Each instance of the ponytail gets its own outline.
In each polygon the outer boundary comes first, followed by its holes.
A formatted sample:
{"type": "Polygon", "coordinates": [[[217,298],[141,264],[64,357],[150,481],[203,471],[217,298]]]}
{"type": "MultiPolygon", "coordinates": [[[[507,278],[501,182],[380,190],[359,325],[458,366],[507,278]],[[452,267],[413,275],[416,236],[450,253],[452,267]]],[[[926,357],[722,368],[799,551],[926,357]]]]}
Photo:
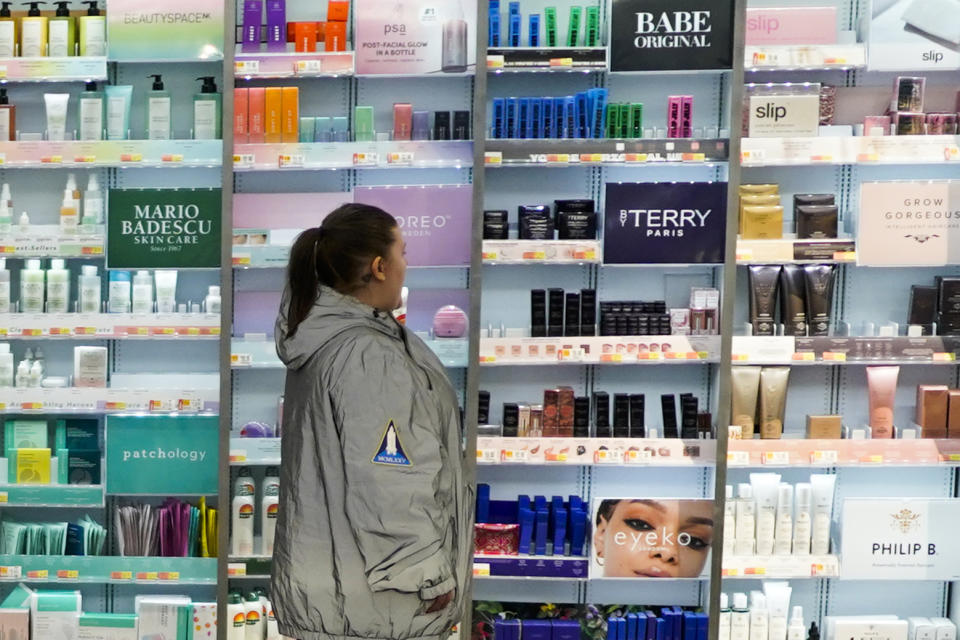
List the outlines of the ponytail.
{"type": "Polygon", "coordinates": [[[287,285],[290,296],[288,315],[288,336],[293,336],[301,323],[305,320],[320,294],[320,285],[331,287],[345,294],[350,294],[363,286],[368,279],[364,277],[364,271],[375,257],[386,257],[395,239],[393,231],[397,226],[395,218],[378,207],[361,204],[345,204],[330,213],[319,227],[308,229],[298,236],[291,249],[287,275],[287,285]]]}

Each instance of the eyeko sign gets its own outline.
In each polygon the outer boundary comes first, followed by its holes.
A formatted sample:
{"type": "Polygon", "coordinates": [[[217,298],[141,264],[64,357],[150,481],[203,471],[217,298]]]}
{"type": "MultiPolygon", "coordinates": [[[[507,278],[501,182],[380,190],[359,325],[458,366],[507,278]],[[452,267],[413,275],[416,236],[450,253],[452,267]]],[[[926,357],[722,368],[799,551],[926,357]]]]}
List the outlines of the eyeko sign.
{"type": "Polygon", "coordinates": [[[218,490],[218,462],[219,422],[217,416],[107,416],[106,421],[106,482],[108,494],[152,494],[156,495],[199,494],[216,494],[218,490]]]}
{"type": "Polygon", "coordinates": [[[107,248],[107,267],[111,269],[162,268],[215,268],[220,266],[221,202],[221,191],[217,189],[141,189],[137,190],[111,190],[109,194],[107,248]]]}
{"type": "Polygon", "coordinates": [[[727,183],[712,182],[705,183],[606,183],[604,218],[604,262],[608,264],[651,264],[720,263],[724,262],[727,183]]]}
{"type": "Polygon", "coordinates": [[[960,501],[953,499],[902,498],[898,499],[846,499],[843,503],[841,549],[841,578],[951,581],[960,579],[960,547],[957,543],[956,532],[960,522],[960,501]]]}
{"type": "Polygon", "coordinates": [[[612,0],[611,19],[611,71],[727,69],[732,67],[732,40],[734,13],[732,0],[612,0]]]}
{"type": "Polygon", "coordinates": [[[859,264],[869,266],[939,266],[960,264],[960,181],[866,182],[861,185],[860,202],[857,229],[857,256],[859,264]]]}
{"type": "Polygon", "coordinates": [[[107,13],[108,29],[107,37],[108,57],[112,60],[217,60],[223,58],[223,38],[224,4],[222,0],[164,0],[160,3],[153,0],[110,0],[107,13]]]}

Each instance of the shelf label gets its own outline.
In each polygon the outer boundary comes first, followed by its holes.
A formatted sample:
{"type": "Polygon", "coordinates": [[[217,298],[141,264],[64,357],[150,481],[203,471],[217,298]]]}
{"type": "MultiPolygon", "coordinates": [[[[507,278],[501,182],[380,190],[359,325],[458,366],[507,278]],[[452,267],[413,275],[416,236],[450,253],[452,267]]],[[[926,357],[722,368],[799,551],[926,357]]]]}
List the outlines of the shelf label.
{"type": "Polygon", "coordinates": [[[629,449],[625,455],[625,462],[631,464],[640,464],[652,462],[652,452],[648,450],[629,449]]]}
{"type": "Polygon", "coordinates": [[[480,464],[496,464],[498,460],[497,450],[493,449],[477,449],[477,462],[480,464]]]}
{"type": "Polygon", "coordinates": [[[259,73],[260,69],[260,60],[235,60],[235,74],[240,75],[250,75],[259,73]]]}
{"type": "Polygon", "coordinates": [[[956,360],[956,357],[954,353],[938,352],[932,354],[932,360],[935,362],[951,362],[956,360]]]}
{"type": "Polygon", "coordinates": [[[528,461],[529,457],[527,451],[522,449],[503,449],[501,452],[501,461],[503,462],[524,463],[528,461]]]}
{"type": "Polygon", "coordinates": [[[489,577],[491,573],[490,563],[474,563],[473,568],[473,573],[474,577],[489,577]]]}
{"type": "Polygon", "coordinates": [[[847,359],[847,354],[842,352],[833,352],[825,351],[823,354],[823,361],[845,362],[847,359]]]}
{"type": "Polygon", "coordinates": [[[22,574],[22,566],[0,566],[0,578],[21,578],[22,574]]]}
{"type": "Polygon", "coordinates": [[[179,581],[180,577],[180,573],[175,571],[171,571],[167,572],[159,572],[158,577],[159,581],[179,581]]]}
{"type": "Polygon", "coordinates": [[[838,461],[838,451],[834,450],[815,450],[811,452],[810,461],[814,464],[836,464],[838,461]]]}
{"type": "Polygon", "coordinates": [[[59,240],[57,238],[45,237],[15,237],[13,244],[15,253],[43,256],[60,253],[61,247],[59,240]]]}
{"type": "Polygon", "coordinates": [[[496,261],[499,257],[499,253],[496,251],[488,251],[482,253],[482,259],[485,261],[496,261]]]}
{"type": "Polygon", "coordinates": [[[245,169],[246,168],[252,168],[255,163],[255,154],[234,154],[233,159],[235,168],[245,169]]]}
{"type": "Polygon", "coordinates": [[[573,57],[565,57],[563,58],[550,58],[549,63],[550,67],[573,67],[573,57]]]}
{"type": "Polygon", "coordinates": [[[387,157],[388,164],[395,165],[409,165],[413,164],[414,158],[414,152],[390,152],[387,157]]]}
{"type": "Polygon", "coordinates": [[[252,366],[252,358],[251,354],[241,353],[237,353],[235,354],[231,354],[231,365],[237,367],[247,367],[252,366]]]}
{"type": "Polygon", "coordinates": [[[280,168],[303,168],[305,160],[303,154],[280,154],[278,160],[280,168]]]}
{"type": "Polygon", "coordinates": [[[79,577],[79,571],[75,569],[61,569],[56,572],[57,578],[65,580],[77,580],[79,577]]]}
{"type": "Polygon", "coordinates": [[[614,451],[602,447],[595,452],[594,460],[596,464],[619,464],[623,461],[616,455],[614,451]]]}
{"type": "Polygon", "coordinates": [[[522,255],[523,260],[527,260],[538,261],[546,260],[546,251],[542,250],[525,251],[522,255]]]}
{"type": "Polygon", "coordinates": [[[376,166],[379,162],[379,155],[375,152],[359,152],[353,154],[353,162],[354,166],[376,166]]]}
{"type": "Polygon", "coordinates": [[[148,572],[144,571],[142,572],[137,572],[136,577],[137,581],[158,581],[158,572],[148,572]]]}
{"type": "Polygon", "coordinates": [[[133,579],[133,575],[132,571],[112,571],[110,574],[110,579],[117,581],[128,581],[133,579]]]}
{"type": "MultiPolygon", "coordinates": [[[[4,491],[0,493],[0,503],[8,503],[9,499],[8,492],[4,491]]],[[[3,408],[5,411],[5,404],[3,408]]]]}
{"type": "Polygon", "coordinates": [[[46,579],[50,576],[48,570],[33,570],[27,572],[27,579],[46,579]]]}
{"type": "Polygon", "coordinates": [[[874,454],[865,456],[860,460],[864,463],[877,464],[882,464],[884,461],[884,456],[881,454],[874,454]]]}
{"type": "Polygon", "coordinates": [[[308,60],[298,60],[295,64],[295,70],[297,74],[319,74],[323,72],[322,67],[322,59],[310,59],[308,60]]]}
{"type": "Polygon", "coordinates": [[[502,152],[496,151],[486,151],[484,160],[486,165],[501,165],[503,161],[502,152]]]}
{"type": "Polygon", "coordinates": [[[729,451],[727,455],[727,460],[728,466],[746,466],[750,464],[750,457],[748,451],[729,451]]]}
{"type": "Polygon", "coordinates": [[[777,465],[789,465],[790,461],[789,454],[787,451],[771,451],[769,452],[764,452],[762,459],[764,464],[777,465]]]}
{"type": "Polygon", "coordinates": [[[800,361],[811,362],[816,360],[815,353],[813,352],[795,352],[792,356],[792,360],[796,361],[800,361]]]}

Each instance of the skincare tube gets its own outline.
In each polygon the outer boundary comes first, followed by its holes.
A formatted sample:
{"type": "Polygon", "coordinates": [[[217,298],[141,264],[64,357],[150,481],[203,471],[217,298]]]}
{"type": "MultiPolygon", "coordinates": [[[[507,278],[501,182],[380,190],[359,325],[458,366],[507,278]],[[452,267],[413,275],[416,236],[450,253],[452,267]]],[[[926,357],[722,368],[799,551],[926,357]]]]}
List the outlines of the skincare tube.
{"type": "Polygon", "coordinates": [[[793,547],[793,555],[809,555],[812,523],[811,509],[812,503],[812,488],[810,483],[797,483],[795,490],[795,498],[796,508],[793,547]]]}
{"type": "Polygon", "coordinates": [[[812,474],[810,478],[812,491],[812,520],[811,555],[824,555],[829,553],[830,543],[830,534],[836,475],[818,474],[812,474]]]}
{"type": "Polygon", "coordinates": [[[66,123],[69,94],[58,94],[44,93],[44,100],[46,111],[47,141],[64,141],[66,138],[66,123]]]}
{"type": "Polygon", "coordinates": [[[731,628],[730,636],[730,640],[749,640],[750,626],[750,613],[748,605],[748,599],[746,593],[738,592],[733,594],[733,605],[730,624],[731,628]]]}
{"type": "Polygon", "coordinates": [[[754,556],[754,547],[756,516],[755,506],[751,484],[741,482],[738,486],[738,497],[736,510],[735,543],[735,556],[754,556]]]}
{"type": "Polygon", "coordinates": [[[789,607],[792,590],[788,582],[763,582],[763,588],[768,608],[769,618],[769,625],[768,636],[769,640],[786,640],[787,635],[789,607]]]}
{"type": "Polygon", "coordinates": [[[781,477],[779,474],[769,473],[750,473],[750,483],[756,504],[756,555],[763,556],[768,556],[773,554],[778,489],[781,477]]]}
{"type": "Polygon", "coordinates": [[[866,368],[869,399],[869,425],[872,431],[872,438],[892,438],[894,429],[894,406],[897,381],[899,370],[899,366],[871,366],[866,368]]]}
{"type": "Polygon", "coordinates": [[[107,130],[108,140],[124,140],[128,138],[132,93],[134,88],[129,85],[107,85],[105,89],[107,104],[107,130]]]}
{"type": "Polygon", "coordinates": [[[780,275],[780,283],[781,321],[784,327],[784,335],[791,336],[807,336],[805,292],[805,277],[803,268],[797,265],[783,265],[780,275]]]}
{"type": "Polygon", "coordinates": [[[724,556],[730,556],[734,554],[735,548],[736,519],[737,504],[733,496],[733,485],[726,485],[725,490],[724,517],[724,527],[723,550],[724,556]]]}
{"type": "Polygon", "coordinates": [[[155,288],[158,312],[161,313],[173,313],[176,308],[176,300],[177,270],[158,270],[154,272],[155,280],[155,288]]]}
{"type": "Polygon", "coordinates": [[[805,290],[808,328],[810,336],[826,336],[830,335],[831,309],[835,276],[835,265],[806,265],[804,269],[806,285],[805,290]]]}
{"type": "Polygon", "coordinates": [[[792,550],[793,526],[793,498],[794,490],[793,485],[781,482],[778,488],[777,507],[777,517],[775,531],[774,555],[790,555],[792,550]]]}
{"type": "Polygon", "coordinates": [[[750,296],[749,300],[750,314],[753,335],[766,336],[772,336],[776,334],[774,318],[779,280],[780,266],[770,265],[756,265],[749,267],[749,282],[750,296]]]}
{"type": "Polygon", "coordinates": [[[761,367],[732,367],[732,423],[741,427],[742,439],[752,439],[755,431],[755,421],[760,385],[761,367]]]}
{"type": "Polygon", "coordinates": [[[751,591],[751,595],[749,640],[768,640],[769,632],[769,615],[765,597],[761,591],[751,591]]]}
{"type": "Polygon", "coordinates": [[[760,435],[762,439],[778,439],[782,437],[786,403],[787,387],[790,371],[790,367],[765,367],[761,370],[760,379],[760,435]]]}

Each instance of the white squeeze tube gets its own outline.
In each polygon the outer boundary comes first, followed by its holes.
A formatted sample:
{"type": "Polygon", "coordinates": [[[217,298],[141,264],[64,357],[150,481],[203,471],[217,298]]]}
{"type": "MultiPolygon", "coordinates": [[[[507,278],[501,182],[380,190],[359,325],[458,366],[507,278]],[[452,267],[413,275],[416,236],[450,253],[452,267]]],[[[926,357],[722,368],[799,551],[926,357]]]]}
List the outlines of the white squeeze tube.
{"type": "Polygon", "coordinates": [[[812,555],[824,555],[829,553],[833,502],[836,476],[824,474],[811,474],[812,496],[812,520],[811,551],[812,555]]]}
{"type": "Polygon", "coordinates": [[[747,483],[739,483],[738,488],[738,496],[736,512],[736,527],[735,556],[754,556],[754,546],[756,522],[756,510],[751,485],[747,483]]]}
{"type": "Polygon", "coordinates": [[[750,473],[750,482],[756,503],[756,556],[768,556],[773,554],[777,508],[777,496],[781,475],[773,473],[750,473]]]}
{"type": "Polygon", "coordinates": [[[790,555],[792,550],[793,532],[793,485],[781,482],[778,488],[777,509],[777,516],[775,532],[774,555],[790,555]]]}
{"type": "Polygon", "coordinates": [[[734,555],[736,534],[736,516],[737,504],[733,497],[733,485],[726,485],[725,490],[726,491],[724,513],[724,525],[723,554],[728,557],[734,555]]]}
{"type": "Polygon", "coordinates": [[[796,510],[794,532],[793,555],[809,555],[812,527],[812,488],[810,483],[797,483],[795,492],[796,496],[795,503],[796,510]]]}
{"type": "Polygon", "coordinates": [[[764,582],[763,587],[769,612],[769,629],[768,634],[769,640],[787,640],[789,606],[792,589],[788,582],[764,582]]]}

